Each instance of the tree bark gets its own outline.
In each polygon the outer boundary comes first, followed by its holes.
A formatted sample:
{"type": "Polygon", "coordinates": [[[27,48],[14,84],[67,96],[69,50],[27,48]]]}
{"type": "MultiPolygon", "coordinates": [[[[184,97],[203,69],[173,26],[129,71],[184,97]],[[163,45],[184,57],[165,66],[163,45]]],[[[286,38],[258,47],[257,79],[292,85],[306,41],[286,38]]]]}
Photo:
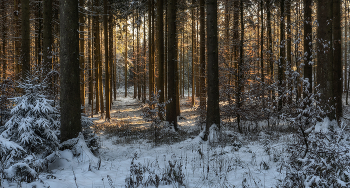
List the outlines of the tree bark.
{"type": "Polygon", "coordinates": [[[95,77],[94,75],[95,80],[96,104],[95,112],[97,115],[100,109],[100,105],[99,86],[101,84],[99,81],[99,68],[101,60],[100,47],[100,40],[99,29],[100,31],[99,22],[99,13],[97,9],[97,7],[99,4],[99,0],[94,0],[94,9],[93,13],[96,15],[93,18],[93,25],[94,45],[94,65],[95,77]]]}
{"type": "Polygon", "coordinates": [[[78,32],[79,28],[78,1],[72,1],[60,0],[60,41],[61,79],[61,90],[60,94],[61,118],[61,142],[77,137],[81,130],[80,87],[80,82],[79,57],[79,34],[78,32]]]}
{"type": "Polygon", "coordinates": [[[14,0],[14,17],[15,31],[14,44],[15,48],[14,53],[13,59],[14,57],[14,64],[15,80],[19,80],[20,78],[20,72],[22,68],[20,61],[20,55],[21,43],[19,37],[20,39],[21,28],[19,20],[19,14],[20,10],[19,5],[19,0],[14,0]]]}
{"type": "Polygon", "coordinates": [[[1,6],[2,14],[1,12],[2,18],[2,28],[1,32],[2,46],[2,50],[0,58],[2,59],[2,63],[1,61],[3,71],[2,74],[2,78],[4,81],[7,77],[7,57],[7,21],[7,12],[5,9],[5,1],[3,1],[1,2],[1,6]]]}
{"type": "Polygon", "coordinates": [[[322,106],[324,110],[330,112],[326,114],[331,120],[335,120],[335,115],[334,111],[329,108],[329,105],[334,105],[334,100],[332,99],[333,95],[333,72],[334,74],[333,65],[333,61],[332,46],[333,48],[332,39],[332,32],[333,6],[332,1],[318,1],[318,5],[317,16],[318,23],[317,38],[318,38],[317,43],[318,50],[317,57],[317,84],[319,85],[319,89],[322,94],[320,97],[322,106]]]}
{"type": "Polygon", "coordinates": [[[219,96],[219,86],[218,63],[218,45],[217,22],[217,0],[207,0],[207,46],[208,67],[207,72],[208,87],[207,91],[208,99],[208,106],[211,108],[207,108],[206,131],[206,135],[205,140],[208,135],[210,127],[215,124],[220,129],[220,119],[219,96]]]}
{"type": "Polygon", "coordinates": [[[128,24],[127,22],[128,18],[126,18],[125,25],[125,55],[124,59],[125,61],[125,72],[124,70],[125,76],[125,97],[127,97],[128,83],[128,24]]]}
{"type": "Polygon", "coordinates": [[[177,46],[176,25],[176,9],[177,1],[175,0],[169,0],[168,3],[168,58],[168,100],[172,100],[167,104],[166,119],[171,125],[173,125],[175,130],[177,131],[178,129],[177,125],[176,106],[177,99],[176,92],[176,81],[177,83],[176,77],[177,71],[176,73],[177,61],[177,46]]]}
{"type": "Polygon", "coordinates": [[[153,35],[152,29],[152,25],[153,19],[154,14],[152,14],[153,10],[153,0],[148,0],[149,2],[148,12],[149,16],[149,27],[148,25],[149,33],[149,97],[150,101],[153,95],[154,97],[154,81],[153,83],[154,77],[154,65],[153,50],[154,46],[153,45],[153,39],[152,35],[153,35]]]}
{"type": "Polygon", "coordinates": [[[200,12],[200,108],[201,124],[204,123],[204,122],[206,118],[205,114],[206,110],[206,92],[205,73],[206,69],[205,54],[205,1],[203,0],[199,0],[200,12]]]}
{"type": "Polygon", "coordinates": [[[29,0],[23,0],[21,1],[22,15],[21,23],[22,39],[21,54],[22,74],[22,79],[25,80],[30,73],[30,24],[29,20],[30,16],[29,7],[29,0]]]}
{"type": "MultiPolygon", "coordinates": [[[[92,31],[92,26],[91,21],[92,23],[92,16],[91,18],[92,13],[89,13],[88,20],[88,39],[89,37],[88,44],[88,65],[89,69],[88,73],[89,73],[88,77],[89,89],[88,88],[89,92],[88,104],[91,105],[91,109],[93,112],[93,71],[92,54],[92,49],[91,51],[92,43],[92,36],[93,38],[92,31]]],[[[88,5],[89,9],[89,12],[93,10],[92,6],[92,2],[90,0],[88,5]]]]}
{"type": "Polygon", "coordinates": [[[85,23],[84,12],[85,8],[84,4],[84,0],[79,0],[79,11],[80,9],[79,18],[79,33],[80,31],[79,43],[80,53],[79,57],[80,67],[80,91],[81,104],[83,108],[83,112],[85,112],[85,77],[84,73],[85,67],[85,38],[84,40],[85,23]]]}
{"type": "Polygon", "coordinates": [[[312,6],[312,0],[305,0],[303,1],[304,5],[304,45],[303,43],[305,59],[304,60],[304,78],[307,79],[310,85],[308,89],[308,93],[312,93],[313,84],[312,71],[312,63],[311,65],[312,59],[312,16],[312,6]]]}
{"type": "Polygon", "coordinates": [[[281,23],[280,24],[280,54],[278,66],[278,107],[278,111],[281,111],[283,106],[284,100],[283,92],[285,84],[283,84],[285,81],[285,75],[284,75],[286,63],[285,62],[285,17],[284,19],[285,15],[285,0],[281,0],[280,3],[281,12],[280,19],[281,23]]]}
{"type": "Polygon", "coordinates": [[[333,54],[333,78],[334,84],[333,82],[334,97],[333,95],[334,100],[335,112],[336,119],[338,122],[339,127],[343,111],[342,108],[342,94],[343,90],[342,83],[342,62],[341,58],[342,54],[341,43],[341,32],[342,34],[341,27],[341,0],[333,0],[333,54]]]}
{"type": "MultiPolygon", "coordinates": [[[[159,96],[159,102],[160,104],[164,103],[164,36],[163,27],[164,29],[163,22],[163,0],[157,0],[157,24],[158,30],[157,34],[158,54],[158,75],[159,75],[157,87],[158,92],[159,96]]],[[[164,108],[162,105],[158,105],[159,111],[158,116],[159,114],[160,119],[164,120],[164,108]]]]}
{"type": "Polygon", "coordinates": [[[192,98],[191,105],[194,106],[195,104],[195,55],[196,57],[195,53],[196,49],[195,42],[195,19],[194,15],[195,9],[195,0],[192,0],[192,7],[191,14],[192,20],[191,18],[192,24],[192,40],[191,38],[192,44],[192,76],[191,81],[192,79],[192,98]]]}
{"type": "Polygon", "coordinates": [[[109,49],[108,43],[109,41],[108,37],[112,37],[113,36],[108,36],[109,31],[108,28],[108,7],[107,0],[103,0],[104,10],[103,18],[104,36],[104,43],[105,61],[105,100],[106,114],[105,119],[109,121],[110,117],[110,72],[109,51],[113,49],[109,49]]]}

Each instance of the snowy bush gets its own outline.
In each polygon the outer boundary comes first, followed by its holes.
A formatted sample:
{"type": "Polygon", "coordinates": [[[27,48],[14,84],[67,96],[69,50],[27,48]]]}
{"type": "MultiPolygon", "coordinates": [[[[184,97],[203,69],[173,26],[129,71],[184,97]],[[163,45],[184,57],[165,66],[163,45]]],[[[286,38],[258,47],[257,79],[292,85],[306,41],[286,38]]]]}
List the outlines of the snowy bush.
{"type": "Polygon", "coordinates": [[[48,157],[58,148],[59,140],[59,123],[58,119],[59,115],[57,109],[52,106],[53,101],[48,99],[42,94],[45,87],[45,83],[40,83],[38,79],[28,75],[28,79],[21,83],[19,83],[19,88],[24,92],[23,96],[12,98],[15,105],[10,114],[11,116],[5,125],[5,129],[0,136],[5,145],[9,146],[5,152],[10,153],[6,159],[2,159],[4,172],[6,178],[11,180],[15,179],[19,181],[25,180],[30,182],[35,176],[33,172],[44,169],[50,160],[48,157]],[[15,155],[19,148],[25,151],[20,155],[15,155]],[[18,176],[23,175],[23,177],[18,176]]]}
{"type": "Polygon", "coordinates": [[[92,120],[92,118],[88,118],[87,116],[82,115],[81,119],[82,131],[87,147],[90,149],[93,154],[97,154],[98,152],[99,146],[98,142],[98,138],[92,129],[92,127],[94,124],[92,120]]]}
{"type": "Polygon", "coordinates": [[[10,113],[9,109],[11,105],[9,98],[14,95],[14,85],[13,81],[9,79],[5,79],[0,82],[0,133],[2,132],[1,128],[9,118],[10,113]]]}
{"type": "Polygon", "coordinates": [[[10,139],[3,138],[0,134],[0,177],[2,177],[2,175],[1,175],[3,171],[6,166],[4,165],[8,164],[13,163],[15,159],[19,158],[24,152],[23,148],[16,143],[9,140],[10,139]]]}
{"type": "Polygon", "coordinates": [[[289,161],[287,164],[287,172],[286,177],[282,183],[282,187],[315,187],[319,188],[338,187],[350,187],[350,159],[348,135],[345,134],[344,130],[338,127],[336,121],[330,122],[327,118],[321,123],[317,123],[312,129],[307,138],[309,147],[305,157],[300,156],[300,151],[297,144],[289,146],[289,152],[290,156],[289,161]]]}
{"type": "Polygon", "coordinates": [[[57,148],[59,142],[58,137],[59,131],[58,110],[52,106],[53,101],[46,99],[45,95],[40,95],[45,87],[45,84],[38,83],[37,79],[29,79],[22,83],[18,86],[23,89],[25,93],[23,96],[13,98],[16,105],[11,111],[11,117],[5,125],[6,130],[1,135],[6,138],[8,138],[22,146],[29,154],[42,155],[46,156],[48,155],[57,148]]]}
{"type": "Polygon", "coordinates": [[[149,187],[147,186],[156,187],[160,185],[171,185],[184,186],[185,176],[182,170],[182,163],[177,161],[178,160],[168,161],[165,165],[164,169],[160,169],[157,159],[154,164],[150,165],[144,165],[140,163],[135,164],[135,160],[137,160],[137,153],[135,153],[133,158],[131,162],[130,171],[130,176],[125,179],[126,185],[127,188],[144,187],[149,187]]]}
{"type": "Polygon", "coordinates": [[[141,114],[146,122],[150,122],[152,123],[151,126],[154,130],[154,141],[157,145],[158,134],[157,130],[162,122],[165,116],[165,105],[167,104],[166,102],[160,103],[159,102],[159,94],[157,94],[152,97],[151,96],[150,100],[146,100],[146,106],[142,109],[143,113],[141,114]],[[160,108],[161,110],[158,109],[160,108]]]}

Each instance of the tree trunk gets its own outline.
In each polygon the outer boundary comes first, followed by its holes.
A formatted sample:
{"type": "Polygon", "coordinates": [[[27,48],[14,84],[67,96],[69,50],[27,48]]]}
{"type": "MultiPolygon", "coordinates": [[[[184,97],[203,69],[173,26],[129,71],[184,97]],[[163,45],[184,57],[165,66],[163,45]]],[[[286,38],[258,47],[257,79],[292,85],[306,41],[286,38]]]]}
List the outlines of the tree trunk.
{"type": "Polygon", "coordinates": [[[128,18],[126,18],[125,25],[125,59],[124,57],[125,63],[125,97],[127,97],[128,81],[128,36],[127,38],[128,30],[128,24],[127,22],[128,18]]]}
{"type": "Polygon", "coordinates": [[[143,46],[144,44],[143,51],[143,80],[142,78],[143,84],[142,84],[143,86],[143,91],[142,98],[142,102],[145,103],[146,99],[146,75],[147,71],[146,60],[146,16],[144,16],[144,20],[143,35],[144,33],[143,38],[143,46]]]}
{"type": "Polygon", "coordinates": [[[152,34],[153,36],[152,28],[153,16],[152,11],[153,13],[153,0],[149,0],[148,15],[149,13],[149,33],[148,31],[149,37],[149,97],[150,101],[151,99],[154,95],[154,81],[153,83],[154,78],[154,74],[153,49],[154,48],[153,43],[153,39],[152,34]]]}
{"type": "Polygon", "coordinates": [[[329,108],[329,105],[334,105],[334,100],[332,99],[333,95],[333,61],[332,46],[333,48],[332,39],[332,21],[333,16],[332,1],[319,1],[318,3],[317,18],[318,22],[317,39],[318,37],[317,44],[318,49],[317,58],[317,84],[319,85],[319,89],[321,94],[320,98],[323,104],[322,106],[324,110],[330,112],[326,115],[332,120],[336,119],[334,111],[329,108]]]}
{"type": "Polygon", "coordinates": [[[208,66],[207,73],[208,86],[207,90],[208,100],[208,106],[211,108],[207,108],[206,131],[204,139],[206,140],[208,136],[210,127],[215,124],[220,129],[220,119],[219,96],[219,86],[218,63],[218,45],[217,22],[217,0],[207,0],[207,47],[208,66]]]}
{"type": "Polygon", "coordinates": [[[280,28],[280,55],[278,67],[278,98],[278,111],[281,111],[284,102],[284,98],[283,93],[285,84],[283,84],[285,80],[285,75],[284,75],[286,63],[285,62],[285,18],[284,20],[285,14],[285,8],[284,10],[285,3],[284,5],[285,0],[281,0],[280,3],[281,12],[280,21],[281,21],[280,28]]]}
{"type": "Polygon", "coordinates": [[[133,84],[134,88],[133,97],[135,100],[137,96],[137,66],[135,54],[135,20],[134,9],[133,7],[132,14],[132,37],[133,49],[132,54],[133,70],[133,84]]]}
{"type": "Polygon", "coordinates": [[[243,17],[244,13],[243,0],[240,0],[239,8],[240,10],[240,27],[241,31],[240,35],[239,54],[239,59],[237,71],[237,78],[236,97],[236,104],[238,112],[237,115],[237,119],[238,129],[241,134],[242,132],[242,128],[241,130],[240,122],[241,118],[240,109],[242,105],[242,92],[244,92],[244,84],[243,80],[244,76],[243,70],[243,66],[244,60],[243,62],[244,52],[244,27],[244,21],[243,17]]]}
{"type": "Polygon", "coordinates": [[[93,13],[96,15],[93,18],[93,26],[94,44],[94,65],[95,77],[94,75],[95,80],[96,104],[96,110],[95,112],[97,115],[100,109],[99,94],[99,67],[101,59],[100,48],[100,40],[99,29],[100,31],[99,24],[99,13],[97,7],[99,3],[99,0],[94,0],[94,9],[93,13]]]}
{"type": "Polygon", "coordinates": [[[176,106],[177,99],[176,94],[176,81],[177,83],[176,77],[177,71],[176,73],[177,61],[177,46],[176,25],[176,8],[177,1],[175,0],[169,0],[168,3],[169,3],[168,10],[168,75],[168,100],[172,100],[167,104],[166,119],[171,125],[173,125],[175,130],[177,131],[178,129],[177,125],[176,106]]]}
{"type": "Polygon", "coordinates": [[[261,24],[260,45],[260,61],[261,75],[262,89],[262,93],[261,97],[262,97],[263,108],[265,108],[265,83],[264,66],[264,54],[263,50],[264,46],[264,12],[264,1],[262,0],[261,1],[260,7],[261,11],[261,16],[260,14],[261,20],[261,24]]]}
{"type": "Polygon", "coordinates": [[[107,0],[103,0],[104,8],[103,20],[104,34],[104,43],[105,61],[105,102],[106,114],[105,118],[108,122],[110,118],[110,72],[109,51],[111,50],[113,50],[108,48],[108,37],[112,37],[113,36],[108,36],[108,9],[107,0]]]}
{"type": "MultiPolygon", "coordinates": [[[[291,35],[291,29],[292,31],[291,24],[291,1],[289,0],[287,0],[286,4],[286,8],[287,26],[286,31],[287,29],[287,56],[286,54],[287,59],[286,68],[287,68],[289,73],[291,73],[292,66],[291,49],[292,40],[291,35]]],[[[288,98],[286,102],[289,104],[291,104],[292,100],[292,83],[290,78],[286,78],[286,83],[289,85],[285,88],[288,89],[288,98]]]]}
{"type": "MultiPolygon", "coordinates": [[[[44,13],[43,7],[43,3],[46,1],[38,1],[37,4],[36,11],[36,15],[35,13],[36,18],[42,18],[42,19],[38,19],[35,23],[35,32],[37,33],[37,37],[35,37],[35,49],[36,63],[37,61],[36,66],[39,67],[41,66],[43,54],[42,49],[43,36],[42,35],[43,26],[43,11],[44,13]]],[[[46,76],[46,74],[43,74],[43,76],[46,76]]],[[[52,15],[52,10],[50,10],[51,12],[52,15]]],[[[6,12],[5,10],[2,11],[6,12]]],[[[52,9],[52,6],[51,7],[52,9]]]]}
{"type": "MultiPolygon", "coordinates": [[[[158,30],[157,34],[158,54],[158,75],[159,75],[157,87],[158,92],[159,96],[159,102],[160,104],[164,102],[164,38],[163,27],[164,29],[163,22],[163,0],[157,0],[157,26],[158,30]]],[[[158,114],[161,120],[165,119],[164,118],[164,108],[162,105],[158,105],[159,110],[158,114]]]]}
{"type": "Polygon", "coordinates": [[[313,84],[312,73],[312,63],[311,65],[312,59],[312,11],[311,7],[312,5],[312,0],[304,0],[304,45],[303,43],[305,59],[304,64],[304,78],[307,79],[310,85],[307,92],[312,93],[313,84]]]}
{"type": "Polygon", "coordinates": [[[7,72],[6,74],[7,68],[7,32],[7,12],[5,9],[5,1],[3,1],[1,2],[2,18],[2,24],[1,22],[2,28],[1,32],[2,46],[2,53],[0,57],[2,60],[1,65],[2,63],[2,78],[4,81],[7,77],[7,72]]]}
{"type": "Polygon", "coordinates": [[[164,101],[165,101],[169,100],[167,98],[168,94],[167,89],[167,81],[168,57],[168,24],[168,3],[166,0],[165,5],[165,16],[164,33],[164,66],[164,101]]]}
{"type": "Polygon", "coordinates": [[[14,43],[15,49],[13,59],[14,57],[14,64],[15,80],[19,80],[20,78],[21,64],[19,60],[20,58],[20,45],[21,47],[20,38],[19,40],[20,36],[21,28],[19,20],[19,14],[20,10],[19,5],[19,0],[14,0],[14,16],[15,32],[14,43]]]}
{"type": "MultiPolygon", "coordinates": [[[[90,70],[88,71],[89,75],[88,74],[89,91],[89,95],[88,104],[91,105],[91,109],[93,112],[93,70],[92,53],[92,49],[91,51],[92,43],[92,36],[93,38],[92,31],[92,23],[91,25],[92,20],[91,13],[89,13],[88,20],[88,39],[89,37],[88,44],[88,63],[87,63],[90,70]]],[[[88,5],[89,9],[89,12],[93,10],[92,6],[92,2],[90,0],[88,5]]]]}
{"type": "Polygon", "coordinates": [[[205,117],[206,107],[206,92],[205,73],[206,69],[205,54],[205,1],[203,0],[199,0],[200,12],[200,116],[201,124],[205,122],[206,116],[205,117]]]}
{"type": "MultiPolygon", "coordinates": [[[[140,101],[141,99],[141,70],[140,53],[140,38],[139,40],[140,35],[139,34],[140,24],[138,21],[137,26],[137,53],[136,57],[137,59],[136,58],[137,76],[137,96],[140,101]]],[[[139,9],[137,9],[137,17],[139,21],[139,9]]]]}
{"type": "Polygon", "coordinates": [[[342,54],[341,43],[341,32],[342,34],[341,27],[341,0],[333,0],[333,49],[333,81],[334,81],[333,85],[334,97],[333,95],[334,100],[335,112],[336,119],[338,122],[339,127],[343,111],[342,108],[342,94],[343,90],[342,85],[342,62],[341,58],[342,54]]]}
{"type": "Polygon", "coordinates": [[[195,55],[196,48],[195,39],[195,20],[194,14],[195,0],[192,0],[192,8],[191,12],[192,20],[191,18],[192,24],[192,40],[191,38],[192,44],[192,79],[191,77],[192,83],[192,100],[191,105],[194,106],[195,104],[195,55]]]}
{"type": "Polygon", "coordinates": [[[113,19],[113,16],[111,12],[109,12],[109,18],[108,16],[109,22],[109,27],[108,25],[109,33],[109,57],[109,63],[110,71],[109,69],[110,77],[110,103],[109,108],[112,109],[111,103],[112,105],[113,103],[112,95],[113,97],[114,94],[114,100],[116,100],[116,72],[114,58],[115,60],[114,51],[114,33],[115,23],[113,19]],[[112,88],[113,90],[113,95],[112,94],[112,88]]]}
{"type": "Polygon", "coordinates": [[[60,76],[61,83],[60,101],[61,111],[61,142],[77,137],[81,129],[80,87],[79,64],[79,32],[78,34],[79,26],[78,1],[72,1],[60,0],[60,43],[61,77],[60,76]]]}
{"type": "MultiPolygon", "coordinates": [[[[270,0],[267,0],[266,5],[267,3],[267,16],[266,14],[267,20],[267,30],[268,44],[267,42],[268,48],[267,46],[268,52],[268,60],[270,80],[269,84],[273,84],[274,80],[274,70],[273,53],[273,45],[271,27],[271,4],[270,0]]],[[[270,100],[274,101],[275,100],[275,96],[274,91],[272,88],[270,91],[270,100]]]]}
{"type": "Polygon", "coordinates": [[[84,4],[84,0],[79,0],[79,7],[80,5],[79,12],[79,19],[80,25],[79,23],[80,38],[79,42],[80,54],[79,58],[80,62],[80,91],[81,104],[83,108],[83,112],[85,112],[85,76],[84,72],[85,68],[85,41],[84,37],[85,23],[84,12],[85,8],[84,4]]]}
{"type": "Polygon", "coordinates": [[[25,80],[30,73],[30,22],[29,17],[30,19],[29,4],[29,0],[23,0],[21,1],[22,15],[21,19],[22,39],[21,59],[22,69],[22,79],[25,80]]]}

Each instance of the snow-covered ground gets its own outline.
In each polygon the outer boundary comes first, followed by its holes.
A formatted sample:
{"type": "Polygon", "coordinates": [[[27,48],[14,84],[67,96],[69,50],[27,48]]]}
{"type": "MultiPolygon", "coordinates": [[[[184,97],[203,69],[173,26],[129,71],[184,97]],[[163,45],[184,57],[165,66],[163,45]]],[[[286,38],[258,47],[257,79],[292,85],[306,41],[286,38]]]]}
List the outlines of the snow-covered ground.
{"type": "MultiPolygon", "coordinates": [[[[181,141],[173,142],[169,144],[161,143],[155,146],[152,140],[141,138],[133,138],[126,141],[127,137],[119,134],[108,134],[102,130],[98,135],[100,144],[99,155],[94,157],[81,143],[82,156],[74,157],[71,150],[59,151],[60,158],[50,165],[50,173],[42,173],[37,181],[30,183],[3,182],[3,187],[18,187],[20,183],[22,187],[41,187],[62,188],[77,187],[81,188],[116,187],[125,187],[131,182],[147,182],[151,185],[157,174],[160,179],[159,187],[265,187],[276,187],[278,181],[284,178],[285,174],[283,166],[285,144],[294,138],[286,136],[277,137],[263,132],[255,136],[243,136],[225,128],[218,143],[203,142],[199,135],[200,129],[196,123],[199,117],[194,108],[189,107],[187,98],[181,101],[182,118],[179,119],[180,130],[188,136],[179,136],[181,141]],[[170,183],[166,184],[166,178],[170,183]]],[[[143,121],[141,114],[141,103],[130,95],[126,98],[119,96],[113,104],[110,122],[106,122],[97,115],[96,126],[108,126],[112,129],[119,122],[124,121],[129,126],[149,128],[150,124],[143,121]]],[[[178,137],[170,128],[161,132],[163,137],[178,137]]]]}

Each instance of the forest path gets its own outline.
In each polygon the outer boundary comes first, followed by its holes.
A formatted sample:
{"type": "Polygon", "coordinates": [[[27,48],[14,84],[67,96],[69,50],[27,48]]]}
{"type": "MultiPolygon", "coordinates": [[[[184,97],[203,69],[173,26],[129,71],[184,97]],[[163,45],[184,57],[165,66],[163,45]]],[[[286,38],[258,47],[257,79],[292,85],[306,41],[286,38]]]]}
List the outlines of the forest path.
{"type": "MultiPolygon", "coordinates": [[[[124,93],[122,92],[117,94],[117,100],[113,100],[111,112],[111,118],[108,123],[105,118],[101,118],[101,115],[94,115],[96,128],[106,130],[103,132],[108,133],[106,126],[109,130],[117,128],[121,128],[123,126],[127,126],[123,128],[134,129],[132,128],[141,129],[146,129],[150,127],[151,123],[144,120],[142,116],[142,109],[144,105],[141,100],[135,99],[132,97],[133,95],[129,93],[127,97],[124,97],[124,93]]],[[[191,100],[187,97],[183,97],[185,98],[180,98],[180,104],[181,114],[178,118],[178,124],[180,128],[183,128],[190,132],[200,129],[197,125],[199,117],[197,107],[199,106],[191,107],[191,100]]]]}

